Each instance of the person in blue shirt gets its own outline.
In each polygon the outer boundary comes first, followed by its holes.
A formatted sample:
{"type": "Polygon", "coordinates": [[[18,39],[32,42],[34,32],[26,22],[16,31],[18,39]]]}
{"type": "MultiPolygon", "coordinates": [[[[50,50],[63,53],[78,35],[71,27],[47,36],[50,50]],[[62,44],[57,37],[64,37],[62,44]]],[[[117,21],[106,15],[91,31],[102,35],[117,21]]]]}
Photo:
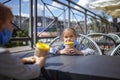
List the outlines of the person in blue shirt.
{"type": "Polygon", "coordinates": [[[46,55],[42,55],[42,53],[40,57],[34,55],[34,60],[32,55],[32,57],[30,57],[21,59],[14,57],[16,56],[11,55],[10,51],[9,51],[5,48],[1,47],[4,45],[8,42],[12,34],[13,28],[11,24],[12,18],[13,20],[13,15],[10,9],[11,8],[9,8],[2,4],[0,4],[0,80],[11,80],[15,79],[19,80],[17,79],[22,80],[27,80],[31,79],[38,78],[40,74],[40,70],[43,65],[44,65],[46,59],[47,53],[46,55]],[[26,64],[25,66],[24,62],[32,62],[33,60],[34,64],[26,64]]]}
{"type": "Polygon", "coordinates": [[[1,31],[0,32],[0,46],[4,46],[9,40],[11,35],[12,35],[10,30],[6,27],[1,31]]]}
{"type": "Polygon", "coordinates": [[[12,20],[13,15],[12,15],[11,11],[10,13],[6,13],[6,11],[5,10],[1,11],[2,9],[1,7],[0,14],[0,46],[2,46],[6,44],[9,40],[12,34],[13,28],[11,26],[13,25],[9,24],[12,20]],[[4,13],[8,14],[9,15],[5,15],[4,13]],[[3,23],[4,23],[4,24],[3,25],[3,23]]]}
{"type": "Polygon", "coordinates": [[[51,48],[49,53],[56,54],[64,54],[71,55],[75,54],[84,55],[89,55],[94,54],[94,50],[93,50],[89,48],[83,44],[79,44],[76,39],[77,39],[77,35],[75,29],[70,27],[69,27],[65,29],[64,30],[62,35],[64,42],[64,43],[59,46],[56,46],[51,48]],[[71,46],[67,47],[66,43],[68,42],[73,42],[73,46],[71,46]]]}

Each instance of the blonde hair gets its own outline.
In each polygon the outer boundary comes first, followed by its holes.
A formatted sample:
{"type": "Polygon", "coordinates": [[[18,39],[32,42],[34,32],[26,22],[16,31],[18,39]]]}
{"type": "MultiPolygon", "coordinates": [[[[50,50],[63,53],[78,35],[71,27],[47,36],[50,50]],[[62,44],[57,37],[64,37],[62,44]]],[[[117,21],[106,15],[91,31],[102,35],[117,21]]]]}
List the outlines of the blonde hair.
{"type": "Polygon", "coordinates": [[[71,27],[66,27],[68,28],[65,28],[62,35],[64,35],[65,32],[71,30],[76,37],[77,35],[76,30],[75,29],[71,27]]]}

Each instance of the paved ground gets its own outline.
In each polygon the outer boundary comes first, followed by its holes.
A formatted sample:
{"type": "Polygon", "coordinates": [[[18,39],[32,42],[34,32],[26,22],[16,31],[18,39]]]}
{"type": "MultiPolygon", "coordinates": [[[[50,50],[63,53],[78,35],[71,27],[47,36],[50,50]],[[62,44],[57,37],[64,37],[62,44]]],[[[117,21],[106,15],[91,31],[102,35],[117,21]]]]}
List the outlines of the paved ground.
{"type": "Polygon", "coordinates": [[[22,46],[18,47],[8,48],[8,49],[10,52],[15,53],[24,51],[28,51],[35,50],[33,49],[29,46],[22,46]]]}

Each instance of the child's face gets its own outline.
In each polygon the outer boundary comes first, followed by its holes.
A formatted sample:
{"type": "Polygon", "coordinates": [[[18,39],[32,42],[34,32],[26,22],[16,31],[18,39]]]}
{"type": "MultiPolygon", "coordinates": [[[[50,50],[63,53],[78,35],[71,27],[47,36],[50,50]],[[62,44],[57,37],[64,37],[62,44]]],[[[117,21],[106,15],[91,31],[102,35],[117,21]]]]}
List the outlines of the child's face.
{"type": "Polygon", "coordinates": [[[71,42],[75,40],[76,39],[76,35],[74,34],[72,30],[66,30],[65,32],[64,30],[63,36],[64,42],[68,42],[71,41],[71,42]]]}

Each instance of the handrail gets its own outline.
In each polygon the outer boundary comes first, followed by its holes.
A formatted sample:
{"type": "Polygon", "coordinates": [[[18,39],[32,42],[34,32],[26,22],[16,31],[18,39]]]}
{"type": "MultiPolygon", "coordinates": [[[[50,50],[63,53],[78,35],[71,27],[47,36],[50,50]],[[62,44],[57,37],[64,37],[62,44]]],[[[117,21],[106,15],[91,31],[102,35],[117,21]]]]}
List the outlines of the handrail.
{"type": "MultiPolygon", "coordinates": [[[[22,29],[18,27],[15,23],[11,22],[11,24],[15,26],[18,30],[23,31],[22,29]]],[[[27,33],[27,37],[30,38],[30,37],[27,33]]]]}
{"type": "Polygon", "coordinates": [[[4,2],[1,3],[4,4],[8,2],[12,0],[8,0],[4,2]]]}
{"type": "Polygon", "coordinates": [[[54,42],[60,38],[60,36],[58,36],[52,40],[49,44],[51,46],[54,42]]]}
{"type": "Polygon", "coordinates": [[[49,28],[50,25],[53,25],[51,24],[57,20],[57,18],[55,18],[50,24],[41,31],[38,35],[39,35],[49,28]]]}

